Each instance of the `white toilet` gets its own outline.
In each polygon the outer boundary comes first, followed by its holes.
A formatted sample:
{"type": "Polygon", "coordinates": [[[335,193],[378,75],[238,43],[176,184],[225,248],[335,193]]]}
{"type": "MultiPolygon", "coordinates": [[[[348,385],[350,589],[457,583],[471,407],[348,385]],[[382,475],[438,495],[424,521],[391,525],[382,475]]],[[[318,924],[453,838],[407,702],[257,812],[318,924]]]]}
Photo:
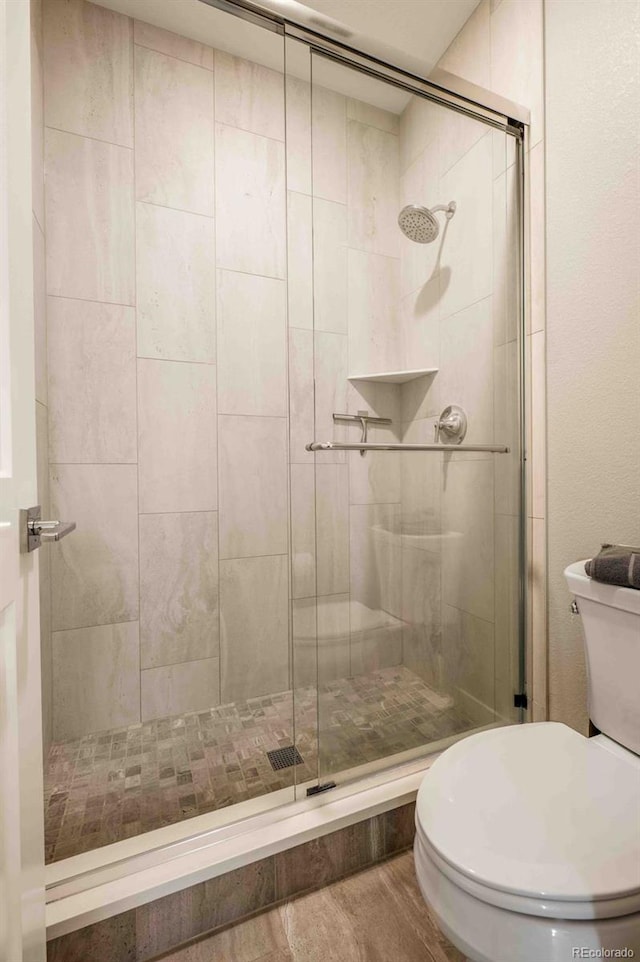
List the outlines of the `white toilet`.
{"type": "Polygon", "coordinates": [[[562,724],[547,722],[494,729],[463,739],[438,758],[425,777],[418,794],[416,812],[415,865],[421,891],[445,934],[473,962],[566,962],[582,958],[640,958],[640,591],[592,582],[580,561],[564,571],[571,593],[576,597],[586,638],[590,720],[603,733],[588,739],[562,724]]]}

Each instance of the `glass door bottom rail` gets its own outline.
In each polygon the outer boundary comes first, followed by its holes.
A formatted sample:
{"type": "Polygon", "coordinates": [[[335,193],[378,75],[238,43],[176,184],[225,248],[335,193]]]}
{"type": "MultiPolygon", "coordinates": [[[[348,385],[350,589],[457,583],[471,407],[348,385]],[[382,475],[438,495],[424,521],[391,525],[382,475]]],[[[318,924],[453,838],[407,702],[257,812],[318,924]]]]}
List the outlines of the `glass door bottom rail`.
{"type": "MultiPolygon", "coordinates": [[[[51,744],[45,768],[45,842],[47,862],[52,862],[205,813],[317,778],[318,764],[316,687],[303,687],[295,691],[296,746],[303,761],[275,771],[267,753],[293,745],[293,693],[289,691],[92,734],[77,740],[51,744]]],[[[343,771],[474,728],[474,724],[447,696],[435,692],[408,668],[396,666],[349,678],[337,679],[320,687],[323,758],[331,759],[331,772],[343,771]]]]}

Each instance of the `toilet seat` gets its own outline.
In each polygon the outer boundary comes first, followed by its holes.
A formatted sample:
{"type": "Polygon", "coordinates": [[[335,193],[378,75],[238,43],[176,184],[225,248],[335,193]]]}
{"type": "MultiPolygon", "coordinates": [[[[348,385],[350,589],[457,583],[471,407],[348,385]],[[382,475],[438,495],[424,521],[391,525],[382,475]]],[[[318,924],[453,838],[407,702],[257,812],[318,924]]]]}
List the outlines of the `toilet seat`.
{"type": "Polygon", "coordinates": [[[423,781],[416,804],[417,844],[453,884],[486,903],[523,914],[568,919],[614,918],[640,912],[640,758],[603,738],[587,739],[562,724],[546,722],[496,729],[468,737],[451,748],[434,763],[423,781]]]}

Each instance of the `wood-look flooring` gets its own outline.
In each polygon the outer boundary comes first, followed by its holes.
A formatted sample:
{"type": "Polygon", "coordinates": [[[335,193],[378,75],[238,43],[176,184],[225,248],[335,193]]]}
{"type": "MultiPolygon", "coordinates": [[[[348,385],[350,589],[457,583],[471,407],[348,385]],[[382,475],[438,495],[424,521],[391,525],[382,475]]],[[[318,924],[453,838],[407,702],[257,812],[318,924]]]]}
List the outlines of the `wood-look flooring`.
{"type": "Polygon", "coordinates": [[[163,962],[464,962],[464,956],[440,933],[423,900],[415,878],[412,852],[407,852],[318,890],[288,901],[275,908],[162,957],[163,962]]]}

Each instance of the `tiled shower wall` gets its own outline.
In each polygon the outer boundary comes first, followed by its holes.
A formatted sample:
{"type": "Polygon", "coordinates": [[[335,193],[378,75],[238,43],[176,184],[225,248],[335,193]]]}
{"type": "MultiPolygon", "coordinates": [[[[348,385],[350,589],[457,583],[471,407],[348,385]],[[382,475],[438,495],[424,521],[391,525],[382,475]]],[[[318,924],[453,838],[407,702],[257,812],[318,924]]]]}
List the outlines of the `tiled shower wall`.
{"type": "Polygon", "coordinates": [[[397,240],[384,241],[397,208],[398,139],[394,116],[319,88],[314,93],[314,170],[308,166],[309,88],[293,79],[287,92],[290,153],[286,185],[283,75],[80,0],[44,0],[44,47],[47,264],[48,412],[51,512],[77,522],[77,531],[52,551],[52,727],[55,740],[289,688],[291,595],[302,677],[314,662],[315,626],[308,621],[315,604],[314,481],[317,488],[320,630],[330,637],[329,677],[401,661],[401,635],[383,645],[378,623],[350,618],[348,598],[361,590],[372,605],[381,592],[378,573],[371,591],[350,576],[349,552],[369,549],[368,519],[399,503],[399,474],[390,482],[373,460],[353,470],[350,484],[345,456],[328,457],[316,470],[303,445],[313,436],[312,388],[315,362],[317,434],[332,437],[332,412],[363,407],[363,399],[347,389],[348,365],[385,361],[385,304],[394,312],[399,272],[397,240]],[[288,476],[290,459],[294,565],[290,590],[288,476]],[[311,260],[311,205],[320,257],[311,260]],[[287,258],[290,272],[287,340],[287,258]],[[315,333],[310,296],[315,287],[315,333]],[[383,492],[370,489],[378,474],[383,492]]]}
{"type": "MultiPolygon", "coordinates": [[[[438,66],[528,107],[532,113],[527,157],[529,194],[524,205],[528,228],[526,256],[529,274],[527,278],[528,314],[525,349],[528,389],[525,399],[527,414],[527,549],[528,576],[527,671],[531,718],[537,721],[547,718],[546,524],[545,291],[545,234],[544,213],[545,179],[544,159],[543,0],[483,0],[440,60],[438,66]]],[[[512,369],[513,333],[499,321],[495,328],[494,353],[496,380],[496,434],[511,430],[510,425],[499,423],[499,371],[512,369]]],[[[515,563],[509,550],[499,547],[509,543],[515,510],[500,494],[496,484],[495,521],[495,557],[510,566],[515,563]]],[[[498,168],[494,168],[494,203],[503,190],[509,190],[509,170],[503,189],[498,168]]],[[[494,231],[496,243],[509,245],[509,223],[504,237],[494,231]]],[[[499,597],[496,592],[496,628],[500,623],[499,597]]],[[[513,617],[503,609],[503,617],[513,617]]]]}

